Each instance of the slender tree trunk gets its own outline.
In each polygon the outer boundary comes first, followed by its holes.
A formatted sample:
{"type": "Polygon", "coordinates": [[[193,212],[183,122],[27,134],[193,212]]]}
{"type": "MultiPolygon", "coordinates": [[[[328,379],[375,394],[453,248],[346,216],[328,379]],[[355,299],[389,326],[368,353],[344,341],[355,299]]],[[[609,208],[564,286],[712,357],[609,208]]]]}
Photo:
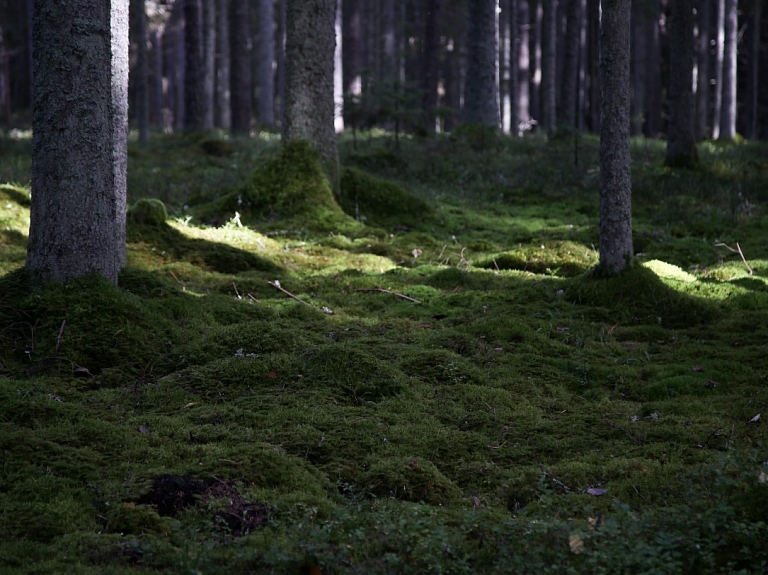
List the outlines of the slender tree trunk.
{"type": "Polygon", "coordinates": [[[599,246],[600,252],[599,271],[604,274],[614,274],[626,269],[634,255],[632,238],[630,150],[629,144],[630,82],[629,74],[630,62],[630,20],[631,0],[602,0],[602,21],[600,37],[601,128],[600,135],[600,173],[601,185],[599,246]]]}
{"type": "Polygon", "coordinates": [[[647,72],[646,92],[645,94],[646,110],[645,135],[656,138],[663,131],[662,120],[662,73],[661,64],[662,60],[659,21],[660,8],[658,0],[652,0],[649,25],[647,29],[647,54],[646,58],[647,72]]]}
{"type": "Polygon", "coordinates": [[[271,127],[275,125],[274,108],[274,68],[273,70],[275,41],[274,28],[274,8],[273,0],[259,0],[259,20],[258,39],[256,51],[257,66],[258,108],[258,121],[260,125],[271,127]]]}
{"type": "Polygon", "coordinates": [[[509,116],[510,134],[514,137],[519,136],[521,112],[520,111],[520,70],[519,63],[521,34],[520,36],[519,15],[520,11],[519,0],[509,0],[508,24],[509,28],[509,89],[510,111],[509,116]]]}
{"type": "Polygon", "coordinates": [[[186,61],[185,66],[184,98],[185,102],[184,128],[188,132],[201,132],[204,128],[205,104],[203,42],[202,19],[202,0],[184,0],[184,36],[186,61]]]}
{"type": "Polygon", "coordinates": [[[648,50],[646,28],[654,21],[648,17],[648,10],[646,5],[639,3],[632,3],[632,29],[631,78],[632,85],[631,102],[631,135],[636,136],[643,134],[643,127],[646,113],[645,88],[648,78],[648,50]]]}
{"type": "Polygon", "coordinates": [[[423,96],[422,105],[424,112],[427,133],[434,133],[436,128],[436,119],[438,96],[439,70],[440,60],[440,33],[439,24],[440,20],[441,0],[427,0],[425,14],[424,48],[422,62],[422,90],[423,96]]]}
{"type": "MultiPolygon", "coordinates": [[[[360,0],[342,0],[342,57],[343,93],[349,95],[360,96],[362,81],[362,64],[360,56],[361,36],[361,27],[360,0]]],[[[343,111],[345,126],[352,127],[355,123],[351,112],[355,107],[345,107],[343,111]]]]}
{"type": "Polygon", "coordinates": [[[336,15],[336,0],[290,0],[287,5],[286,20],[286,96],[283,126],[283,141],[306,140],[313,144],[319,153],[335,194],[338,198],[339,174],[338,156],[334,124],[334,56],[336,37],[335,25],[336,15]]]}
{"type": "Polygon", "coordinates": [[[216,46],[216,90],[215,125],[220,128],[229,131],[231,127],[231,90],[230,67],[230,43],[229,28],[230,0],[217,0],[217,23],[216,46]]]}
{"type": "Polygon", "coordinates": [[[725,6],[726,0],[715,0],[716,6],[715,42],[714,73],[715,83],[714,85],[713,106],[712,139],[719,139],[720,135],[723,95],[723,82],[725,26],[725,6]]]}
{"type": "Polygon", "coordinates": [[[529,0],[529,107],[531,119],[531,127],[542,123],[541,105],[542,53],[542,18],[543,12],[541,1],[529,0]]]}
{"type": "Polygon", "coordinates": [[[738,28],[737,24],[738,6],[738,0],[725,0],[725,12],[723,58],[722,103],[720,129],[720,137],[726,139],[733,139],[736,135],[737,91],[737,44],[738,28]]]}
{"type": "Polygon", "coordinates": [[[587,0],[580,0],[580,10],[582,15],[581,24],[579,35],[579,72],[577,114],[577,126],[580,131],[586,131],[586,113],[588,109],[588,99],[589,69],[588,54],[587,31],[588,29],[586,16],[587,12],[587,0]]]}
{"type": "Polygon", "coordinates": [[[240,135],[249,135],[251,127],[252,106],[251,93],[251,57],[249,23],[249,0],[232,0],[231,27],[231,85],[232,133],[240,135]]]}
{"type": "Polygon", "coordinates": [[[697,140],[703,140],[708,136],[710,115],[709,107],[710,101],[710,69],[709,64],[710,56],[709,52],[710,46],[710,1],[697,2],[697,16],[696,20],[697,32],[695,51],[697,72],[696,79],[696,121],[695,132],[697,140]]]}
{"type": "Polygon", "coordinates": [[[202,94],[203,122],[202,129],[208,131],[214,129],[214,113],[215,107],[214,100],[215,96],[216,64],[216,11],[215,0],[202,0],[202,37],[203,41],[202,94]]]}
{"type": "Polygon", "coordinates": [[[693,53],[693,0],[671,0],[672,10],[670,22],[670,73],[669,96],[669,120],[667,144],[666,164],[675,167],[689,167],[697,161],[697,153],[694,135],[694,113],[692,93],[693,53]]]}
{"type": "Polygon", "coordinates": [[[65,3],[52,3],[47,0],[34,0],[33,49],[35,73],[34,79],[32,193],[27,265],[36,280],[43,283],[63,281],[97,272],[116,285],[119,272],[125,265],[125,224],[126,202],[128,50],[128,0],[112,0],[106,9],[103,0],[71,0],[65,3]]]}
{"type": "Polygon", "coordinates": [[[600,133],[601,128],[600,115],[601,105],[600,101],[601,95],[600,80],[601,74],[599,66],[600,60],[600,42],[599,38],[600,30],[600,0],[587,0],[588,17],[587,44],[587,65],[589,80],[588,104],[589,108],[588,121],[588,127],[594,133],[600,133]]]}
{"type": "Polygon", "coordinates": [[[276,107],[276,118],[282,119],[284,115],[286,95],[286,57],[285,53],[286,35],[286,4],[288,0],[277,0],[278,4],[278,8],[276,34],[276,42],[275,49],[277,69],[276,78],[276,96],[279,104],[276,107]]]}
{"type": "Polygon", "coordinates": [[[572,128],[577,128],[576,118],[578,101],[580,34],[582,26],[581,0],[567,0],[566,7],[566,31],[564,43],[564,55],[561,91],[561,118],[563,123],[572,128]]]}
{"type": "Polygon", "coordinates": [[[444,116],[443,131],[448,132],[452,131],[458,124],[458,117],[461,107],[461,47],[459,38],[454,38],[452,42],[449,42],[448,47],[445,52],[443,62],[443,74],[445,90],[444,105],[452,111],[444,116]]]}
{"type": "Polygon", "coordinates": [[[749,55],[748,60],[746,90],[745,121],[745,137],[752,139],[759,138],[758,127],[758,86],[760,63],[760,24],[762,13],[762,0],[753,0],[747,31],[747,39],[749,55]]]}
{"type": "Polygon", "coordinates": [[[531,67],[530,48],[531,44],[530,39],[530,2],[527,0],[519,0],[519,23],[518,27],[520,35],[518,44],[519,56],[518,62],[519,76],[519,132],[527,131],[531,129],[533,116],[531,106],[531,67]]]}
{"type": "Polygon", "coordinates": [[[135,4],[137,56],[135,71],[136,75],[135,94],[136,118],[140,142],[148,142],[150,137],[149,122],[149,75],[147,23],[145,0],[134,0],[135,4]]]}
{"type": "Polygon", "coordinates": [[[158,27],[151,33],[151,58],[152,64],[150,74],[150,124],[156,129],[162,128],[163,88],[163,27],[158,27]]]}
{"type": "Polygon", "coordinates": [[[341,1],[336,0],[334,29],[335,33],[335,43],[333,65],[333,88],[334,110],[334,126],[335,132],[340,133],[344,131],[343,102],[343,82],[342,49],[343,47],[341,1]]]}
{"type": "Polygon", "coordinates": [[[500,124],[500,115],[498,93],[498,53],[496,39],[497,23],[496,0],[469,0],[469,10],[467,44],[467,75],[464,90],[463,122],[481,124],[498,128],[500,124]]]}
{"type": "Polygon", "coordinates": [[[552,134],[556,127],[556,106],[557,80],[556,71],[557,39],[557,0],[542,0],[543,7],[542,22],[542,47],[541,70],[541,123],[546,132],[552,134]]]}

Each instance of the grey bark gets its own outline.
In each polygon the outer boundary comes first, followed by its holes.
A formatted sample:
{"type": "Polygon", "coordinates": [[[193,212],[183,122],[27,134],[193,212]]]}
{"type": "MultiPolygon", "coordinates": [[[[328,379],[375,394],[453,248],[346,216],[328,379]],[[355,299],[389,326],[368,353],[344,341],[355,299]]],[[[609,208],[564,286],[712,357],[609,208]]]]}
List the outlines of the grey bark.
{"type": "Polygon", "coordinates": [[[161,28],[157,28],[152,34],[152,54],[153,68],[150,76],[151,84],[151,101],[150,112],[151,124],[156,128],[161,128],[163,125],[163,81],[164,77],[163,68],[163,33],[161,28]]]}
{"type": "Polygon", "coordinates": [[[577,128],[577,112],[579,89],[579,58],[582,21],[581,0],[568,0],[565,8],[566,30],[564,42],[564,55],[562,69],[561,100],[561,112],[560,117],[563,123],[572,128],[577,128]]]}
{"type": "Polygon", "coordinates": [[[710,117],[709,111],[710,97],[710,69],[709,65],[710,33],[710,1],[706,1],[697,3],[697,16],[696,20],[697,34],[695,48],[697,74],[696,79],[696,118],[695,133],[697,140],[704,140],[709,134],[708,128],[710,117]]]}
{"type": "Polygon", "coordinates": [[[334,119],[334,68],[336,0],[289,0],[286,9],[286,76],[285,107],[282,130],[283,141],[305,140],[310,142],[318,151],[325,170],[334,192],[338,196],[339,176],[339,164],[334,119]]]}
{"type": "Polygon", "coordinates": [[[542,0],[543,7],[542,20],[541,93],[541,125],[548,133],[552,133],[556,127],[557,70],[556,66],[557,46],[557,0],[542,0]]]}
{"type": "Polygon", "coordinates": [[[753,0],[752,7],[747,30],[749,51],[746,88],[745,125],[745,137],[756,140],[759,136],[758,129],[758,88],[760,61],[760,22],[762,14],[762,0],[753,0]]]}
{"type": "Polygon", "coordinates": [[[276,118],[283,118],[285,105],[285,91],[286,87],[285,76],[285,51],[286,29],[286,4],[287,0],[277,0],[278,8],[276,32],[276,45],[275,49],[277,70],[276,73],[276,95],[278,104],[276,106],[276,118]]]}
{"type": "Polygon", "coordinates": [[[252,109],[251,86],[251,57],[249,23],[249,0],[232,0],[231,25],[231,75],[230,79],[231,91],[231,112],[232,132],[241,135],[250,135],[252,109]]]}
{"type": "Polygon", "coordinates": [[[600,87],[600,71],[599,67],[600,59],[600,0],[587,0],[587,18],[586,61],[587,75],[589,79],[589,87],[586,99],[588,104],[587,124],[592,133],[599,133],[601,128],[600,117],[601,106],[600,101],[601,96],[600,87]]]}
{"type": "Polygon", "coordinates": [[[462,91],[461,87],[462,69],[461,53],[462,47],[462,43],[460,38],[456,37],[446,50],[444,55],[443,64],[443,74],[445,90],[444,105],[452,111],[444,116],[443,131],[448,132],[452,131],[458,124],[458,114],[461,108],[461,101],[462,91]]]}
{"type": "Polygon", "coordinates": [[[125,262],[125,224],[126,202],[128,49],[129,0],[71,0],[65,3],[35,0],[33,39],[34,70],[33,143],[31,214],[27,266],[37,281],[44,283],[64,281],[94,272],[102,275],[115,285],[125,262]]]}
{"type": "Polygon", "coordinates": [[[204,129],[205,104],[203,39],[202,20],[202,0],[184,0],[184,37],[185,59],[184,94],[184,129],[188,132],[198,132],[204,129]]]}
{"type": "Polygon", "coordinates": [[[630,103],[630,0],[602,0],[602,16],[600,40],[601,129],[600,134],[600,172],[601,186],[599,247],[600,255],[598,271],[604,274],[615,274],[626,268],[633,258],[631,197],[630,149],[629,145],[630,103]]]}
{"type": "Polygon", "coordinates": [[[434,133],[436,128],[436,119],[438,99],[439,68],[440,62],[440,22],[441,0],[427,0],[425,14],[424,49],[422,63],[422,91],[423,95],[422,104],[425,116],[425,126],[428,133],[434,133]]]}
{"type": "Polygon", "coordinates": [[[230,0],[217,0],[217,23],[216,46],[216,92],[215,115],[215,125],[220,128],[229,131],[231,127],[231,102],[230,69],[230,47],[229,26],[230,0]]]}
{"type": "Polygon", "coordinates": [[[500,115],[498,81],[498,55],[496,35],[497,31],[497,0],[468,0],[467,64],[466,79],[464,89],[464,106],[462,116],[464,122],[496,127],[500,126],[500,115]]]}
{"type": "Polygon", "coordinates": [[[530,129],[532,116],[531,106],[530,53],[530,36],[529,32],[530,14],[530,2],[527,0],[519,0],[519,23],[518,28],[520,36],[518,45],[519,91],[519,130],[524,131],[530,129]]]}
{"type": "Polygon", "coordinates": [[[720,138],[733,139],[736,135],[737,95],[737,72],[738,0],[726,0],[725,5],[722,84],[722,105],[720,121],[720,138]]]}
{"type": "Polygon", "coordinates": [[[631,77],[632,86],[631,101],[631,135],[635,136],[642,135],[646,112],[646,85],[648,78],[648,47],[647,43],[648,37],[646,32],[649,25],[653,25],[653,17],[648,10],[647,3],[633,2],[631,10],[632,28],[631,77]]]}
{"type": "Polygon", "coordinates": [[[202,103],[203,113],[202,129],[207,130],[212,130],[214,126],[214,108],[216,69],[216,11],[215,0],[202,0],[202,28],[203,50],[203,65],[202,69],[203,99],[202,103]]]}
{"type": "Polygon", "coordinates": [[[145,0],[135,0],[136,43],[137,41],[135,76],[135,117],[137,122],[139,141],[148,142],[150,138],[149,121],[149,74],[147,21],[145,0]]]}
{"type": "Polygon", "coordinates": [[[714,87],[712,111],[713,116],[712,127],[712,138],[717,140],[720,136],[721,115],[722,109],[724,50],[725,28],[725,0],[714,0],[716,4],[715,39],[715,51],[713,63],[714,69],[714,87]]]}
{"type": "Polygon", "coordinates": [[[397,63],[396,26],[395,0],[381,0],[381,27],[380,44],[381,66],[381,78],[385,83],[392,84],[396,82],[397,78],[397,63]]]}
{"type": "Polygon", "coordinates": [[[694,104],[692,95],[693,63],[693,0],[671,0],[672,12],[669,25],[670,39],[669,122],[668,126],[666,164],[675,167],[690,166],[697,161],[697,153],[694,132],[694,104]]]}
{"type": "Polygon", "coordinates": [[[519,16],[519,0],[509,0],[509,12],[508,16],[509,36],[509,89],[510,111],[509,119],[510,127],[510,132],[513,137],[519,135],[520,113],[520,69],[519,65],[520,51],[520,43],[521,39],[520,35],[519,16]]]}
{"type": "Polygon", "coordinates": [[[259,125],[270,127],[275,126],[274,105],[274,95],[275,89],[273,64],[274,64],[275,41],[274,26],[274,7],[273,0],[259,0],[259,13],[257,43],[255,54],[257,61],[257,75],[256,84],[258,92],[258,103],[257,114],[259,125]]]}

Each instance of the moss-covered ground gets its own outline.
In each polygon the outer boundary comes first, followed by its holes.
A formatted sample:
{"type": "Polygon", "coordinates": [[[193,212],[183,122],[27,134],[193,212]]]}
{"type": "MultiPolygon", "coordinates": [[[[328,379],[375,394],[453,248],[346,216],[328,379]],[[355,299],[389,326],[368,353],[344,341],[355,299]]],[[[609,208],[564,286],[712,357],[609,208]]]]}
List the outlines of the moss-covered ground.
{"type": "Polygon", "coordinates": [[[391,142],[385,135],[341,143],[343,172],[340,197],[334,198],[312,153],[298,145],[279,152],[278,141],[158,137],[146,145],[130,144],[128,263],[117,288],[96,277],[31,290],[23,268],[29,218],[29,141],[4,141],[0,158],[0,245],[0,573],[227,573],[398,573],[766,573],[768,548],[768,148],[764,144],[700,144],[701,166],[691,171],[665,168],[663,141],[633,142],[635,267],[615,279],[594,279],[589,272],[597,260],[597,140],[513,140],[468,129],[453,137],[391,142]]]}

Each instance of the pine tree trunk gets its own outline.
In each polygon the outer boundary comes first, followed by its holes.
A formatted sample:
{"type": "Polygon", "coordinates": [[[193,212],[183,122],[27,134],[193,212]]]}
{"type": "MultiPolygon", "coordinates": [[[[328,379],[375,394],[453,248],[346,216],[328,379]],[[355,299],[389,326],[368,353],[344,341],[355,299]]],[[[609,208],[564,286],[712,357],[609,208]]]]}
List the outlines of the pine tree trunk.
{"type": "Polygon", "coordinates": [[[600,70],[599,66],[600,60],[600,41],[599,37],[600,25],[600,0],[587,0],[587,36],[586,45],[587,60],[586,64],[589,80],[589,90],[587,95],[588,109],[588,118],[587,125],[591,132],[599,133],[601,128],[600,115],[601,106],[600,101],[600,70]]]}
{"type": "Polygon", "coordinates": [[[462,117],[464,122],[496,127],[500,126],[500,116],[498,90],[498,54],[496,38],[497,26],[496,0],[468,0],[467,73],[464,91],[464,107],[462,117]]]}
{"type": "Polygon", "coordinates": [[[631,183],[629,138],[630,110],[630,22],[631,0],[602,0],[602,21],[600,37],[601,126],[600,137],[600,171],[601,185],[599,246],[600,250],[599,272],[608,275],[620,272],[628,266],[633,256],[631,202],[631,183]]]}
{"type": "Polygon", "coordinates": [[[746,86],[745,125],[745,137],[752,139],[759,138],[758,127],[758,86],[760,62],[760,24],[762,13],[762,0],[753,0],[752,4],[747,33],[748,53],[747,79],[746,86]]]}
{"type": "Polygon", "coordinates": [[[509,36],[509,89],[510,111],[509,116],[510,134],[514,137],[519,136],[520,124],[520,68],[519,64],[520,52],[520,43],[521,39],[520,35],[519,16],[519,0],[509,0],[509,12],[508,16],[509,36]]]}
{"type": "Polygon", "coordinates": [[[556,74],[557,38],[557,0],[542,0],[543,10],[542,17],[541,88],[541,126],[549,134],[553,133],[556,127],[556,94],[557,78],[556,74]]]}
{"type": "Polygon", "coordinates": [[[632,27],[631,76],[632,89],[631,98],[631,117],[630,132],[632,136],[640,136],[643,132],[643,126],[646,113],[645,88],[647,82],[648,60],[648,51],[646,30],[649,25],[649,21],[647,6],[639,3],[632,3],[632,27]]]}
{"type": "Polygon", "coordinates": [[[697,161],[697,153],[694,135],[694,113],[692,93],[693,55],[693,0],[671,0],[672,12],[670,20],[670,73],[669,96],[669,119],[666,160],[667,165],[675,167],[689,167],[697,161]]]}
{"type": "Polygon", "coordinates": [[[202,0],[184,0],[184,25],[185,63],[184,100],[185,111],[184,118],[184,129],[188,132],[201,132],[204,128],[205,105],[204,76],[204,66],[202,16],[202,0]]]}
{"type": "Polygon", "coordinates": [[[646,44],[647,48],[646,64],[647,68],[647,77],[645,98],[646,108],[645,135],[656,139],[663,130],[662,121],[662,73],[661,64],[662,63],[659,21],[660,2],[656,0],[652,3],[652,10],[649,14],[649,24],[646,30],[647,38],[646,44]]]}
{"type": "Polygon", "coordinates": [[[65,3],[52,3],[47,0],[34,0],[33,48],[35,72],[34,80],[32,192],[27,265],[38,283],[59,282],[97,272],[116,285],[119,272],[125,265],[126,169],[127,165],[128,9],[128,0],[112,0],[106,9],[103,0],[70,0],[65,3]]]}
{"type": "Polygon", "coordinates": [[[240,135],[249,135],[251,127],[252,106],[251,89],[251,54],[249,24],[249,0],[232,0],[231,25],[231,82],[231,111],[232,133],[240,135]]]}
{"type": "Polygon", "coordinates": [[[162,128],[163,122],[163,75],[163,34],[162,30],[158,28],[152,34],[152,49],[151,53],[153,62],[150,77],[151,88],[150,93],[151,97],[150,116],[151,125],[156,129],[162,128]]]}
{"type": "Polygon", "coordinates": [[[136,30],[135,34],[136,44],[135,89],[134,97],[135,115],[140,142],[148,142],[150,137],[149,122],[149,75],[147,23],[145,0],[134,0],[136,30]]]}
{"type": "Polygon", "coordinates": [[[229,29],[230,0],[217,0],[217,23],[216,46],[216,93],[215,116],[215,125],[227,131],[231,130],[231,90],[230,67],[230,40],[229,29]]]}
{"type": "Polygon", "coordinates": [[[422,86],[423,96],[422,105],[425,117],[425,126],[428,133],[434,133],[436,128],[436,119],[438,96],[439,70],[440,60],[440,31],[439,27],[441,6],[441,0],[427,0],[425,14],[424,49],[422,63],[422,86]]]}
{"type": "Polygon", "coordinates": [[[276,94],[277,102],[275,112],[275,117],[281,121],[284,116],[286,93],[286,75],[285,71],[286,67],[286,56],[285,52],[286,34],[286,6],[287,0],[277,0],[277,21],[276,32],[275,55],[277,68],[276,73],[276,94]]]}
{"type": "Polygon", "coordinates": [[[697,17],[696,21],[698,34],[696,40],[695,51],[697,71],[696,82],[696,121],[695,131],[696,139],[700,141],[708,137],[710,114],[709,108],[710,100],[710,69],[709,64],[710,56],[709,52],[710,44],[710,1],[697,3],[697,17]]]}
{"type": "Polygon", "coordinates": [[[336,0],[291,0],[287,3],[286,18],[286,77],[285,110],[283,124],[283,141],[306,140],[313,144],[319,153],[335,195],[338,196],[339,174],[338,155],[334,125],[334,56],[336,37],[335,25],[336,15],[336,0]]]}
{"type": "Polygon", "coordinates": [[[258,111],[258,121],[261,126],[273,127],[275,123],[274,110],[274,73],[273,69],[275,40],[274,33],[274,8],[273,0],[259,0],[259,24],[256,51],[257,67],[258,111]]]}
{"type": "Polygon", "coordinates": [[[519,90],[519,132],[529,131],[532,125],[531,92],[531,67],[530,48],[531,44],[530,37],[530,2],[527,0],[519,0],[519,22],[518,26],[519,36],[518,48],[519,90]]]}
{"type": "Polygon", "coordinates": [[[723,60],[722,102],[720,132],[719,137],[726,139],[733,139],[736,135],[737,93],[737,72],[738,0],[726,0],[725,5],[723,60]]]}
{"type": "Polygon", "coordinates": [[[563,123],[572,128],[577,128],[576,116],[578,103],[579,81],[579,68],[580,34],[582,26],[581,0],[566,0],[566,32],[564,42],[564,56],[562,68],[561,100],[561,118],[563,123]]]}
{"type": "Polygon", "coordinates": [[[445,90],[444,103],[445,107],[450,109],[450,113],[445,114],[443,122],[443,132],[451,132],[458,124],[458,115],[461,108],[461,78],[462,74],[461,67],[461,44],[460,37],[455,37],[444,54],[443,65],[443,74],[445,90]]]}
{"type": "Polygon", "coordinates": [[[712,139],[719,139],[720,135],[723,95],[723,88],[725,25],[725,0],[714,0],[716,4],[715,40],[714,75],[715,80],[712,113],[713,111],[712,132],[712,139]]]}
{"type": "Polygon", "coordinates": [[[202,83],[202,109],[203,119],[202,126],[203,130],[209,131],[214,128],[214,108],[216,69],[216,11],[215,0],[202,0],[202,28],[203,50],[202,83]]]}

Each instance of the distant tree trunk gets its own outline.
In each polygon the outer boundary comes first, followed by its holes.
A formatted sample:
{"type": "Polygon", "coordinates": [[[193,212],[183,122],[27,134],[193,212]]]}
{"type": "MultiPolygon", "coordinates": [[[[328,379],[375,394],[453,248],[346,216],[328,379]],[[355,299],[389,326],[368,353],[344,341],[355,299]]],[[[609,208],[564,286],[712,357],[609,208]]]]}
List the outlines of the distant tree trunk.
{"type": "Polygon", "coordinates": [[[675,167],[689,167],[697,161],[697,153],[694,135],[694,114],[692,92],[693,52],[693,0],[671,0],[672,12],[670,20],[670,73],[669,96],[669,119],[666,160],[667,165],[675,167]]]}
{"type": "Polygon", "coordinates": [[[737,91],[737,72],[738,0],[726,0],[725,5],[724,40],[722,96],[722,105],[720,123],[720,137],[726,139],[732,139],[736,137],[737,91]]]}
{"type": "Polygon", "coordinates": [[[306,140],[313,144],[319,153],[335,195],[338,196],[339,174],[338,155],[334,125],[334,67],[336,0],[291,0],[287,3],[286,20],[286,93],[285,110],[282,130],[283,141],[306,140]]]}
{"type": "Polygon", "coordinates": [[[519,132],[520,116],[520,68],[519,64],[520,52],[520,43],[521,39],[520,35],[519,16],[520,11],[519,0],[509,0],[508,24],[509,28],[509,91],[510,111],[509,116],[510,134],[514,137],[518,136],[519,132]]]}
{"type": "Polygon", "coordinates": [[[556,127],[556,110],[557,78],[556,74],[557,39],[557,0],[542,0],[543,11],[542,16],[542,36],[541,77],[541,125],[547,133],[552,134],[556,127]]]}
{"type": "Polygon", "coordinates": [[[589,111],[587,124],[592,133],[600,133],[601,128],[600,115],[601,107],[600,66],[600,0],[587,0],[587,20],[588,24],[586,53],[588,61],[586,66],[589,79],[589,89],[587,98],[589,111]]]}
{"type": "Polygon", "coordinates": [[[97,272],[116,285],[119,272],[125,265],[125,222],[126,200],[128,48],[129,0],[112,0],[105,9],[103,0],[72,0],[54,3],[47,0],[34,0],[33,48],[35,72],[34,81],[32,187],[31,212],[27,265],[38,283],[59,282],[97,272]]]}
{"type": "Polygon", "coordinates": [[[274,108],[274,68],[273,70],[275,41],[274,28],[274,8],[273,0],[259,0],[259,19],[258,40],[256,50],[257,67],[258,107],[258,121],[260,125],[271,127],[275,125],[274,108]]]}
{"type": "Polygon", "coordinates": [[[648,75],[647,71],[648,65],[648,51],[646,30],[649,25],[649,19],[647,6],[638,2],[632,2],[632,24],[631,76],[632,87],[631,100],[631,117],[630,132],[634,137],[643,134],[643,126],[646,113],[645,90],[648,75]]]}
{"type": "Polygon", "coordinates": [[[464,95],[463,121],[467,123],[481,124],[499,128],[500,120],[498,81],[498,54],[496,38],[497,26],[496,0],[468,0],[467,67],[464,95]]]}
{"type": "Polygon", "coordinates": [[[519,88],[519,119],[518,130],[521,132],[530,129],[532,117],[531,104],[531,92],[530,69],[531,65],[530,50],[530,35],[529,31],[530,15],[530,2],[527,0],[519,0],[519,12],[518,29],[519,33],[518,52],[519,88]]]}
{"type": "Polygon", "coordinates": [[[581,0],[566,0],[565,12],[566,26],[566,31],[564,43],[564,55],[561,91],[561,112],[560,117],[563,123],[572,128],[577,128],[576,118],[578,101],[579,81],[579,66],[580,36],[582,24],[581,0]]]}
{"type": "Polygon", "coordinates": [[[344,131],[343,104],[344,99],[343,80],[342,52],[343,44],[341,2],[336,0],[334,29],[335,35],[335,43],[333,63],[333,88],[334,110],[334,129],[337,134],[344,131]]]}
{"type": "Polygon", "coordinates": [[[450,108],[451,112],[444,115],[443,131],[448,132],[452,131],[458,123],[458,118],[461,108],[461,79],[462,75],[461,64],[461,36],[457,36],[449,43],[444,55],[443,64],[443,74],[445,90],[444,102],[445,108],[450,108]]]}
{"type": "MultiPolygon", "coordinates": [[[[362,73],[363,73],[360,49],[361,45],[361,27],[360,0],[342,0],[342,58],[343,90],[344,94],[361,95],[362,73]]],[[[345,125],[349,127],[353,126],[353,117],[352,108],[347,107],[343,109],[345,125]]]]}
{"type": "Polygon", "coordinates": [[[276,77],[276,96],[279,103],[276,107],[276,118],[281,119],[284,117],[285,103],[286,96],[285,92],[286,88],[286,73],[285,75],[286,63],[285,47],[286,39],[286,4],[287,0],[277,0],[278,6],[275,51],[277,68],[276,77]]]}
{"type": "Polygon", "coordinates": [[[203,65],[202,0],[184,0],[184,36],[186,61],[185,68],[184,97],[185,104],[184,129],[188,132],[199,132],[204,129],[205,103],[205,94],[203,65]]]}
{"type": "Polygon", "coordinates": [[[529,103],[529,107],[532,127],[541,123],[541,81],[542,71],[541,67],[542,61],[542,16],[543,12],[541,1],[529,0],[529,103]]]}
{"type": "Polygon", "coordinates": [[[150,77],[151,88],[150,92],[151,96],[150,115],[152,125],[157,129],[163,127],[163,114],[162,110],[164,106],[163,101],[164,92],[163,51],[163,27],[158,27],[152,34],[152,69],[150,77]]]}
{"type": "Polygon", "coordinates": [[[423,96],[422,105],[424,112],[427,133],[434,133],[436,128],[436,118],[438,98],[438,92],[440,57],[440,33],[439,24],[440,20],[441,0],[427,0],[425,12],[424,45],[422,64],[422,88],[423,96]]]}
{"type": "Polygon", "coordinates": [[[649,25],[646,30],[647,36],[646,46],[647,50],[646,64],[647,68],[647,77],[645,97],[646,107],[645,134],[650,137],[657,137],[663,131],[662,122],[662,72],[661,65],[662,61],[661,50],[659,20],[660,8],[658,0],[651,0],[651,8],[649,25]]]}
{"type": "Polygon", "coordinates": [[[760,62],[760,23],[762,15],[762,0],[753,0],[747,31],[748,59],[746,90],[745,121],[745,136],[751,139],[759,138],[758,127],[758,116],[759,112],[758,101],[758,86],[760,62]]]}
{"type": "Polygon", "coordinates": [[[697,16],[696,20],[697,32],[695,51],[697,71],[696,82],[696,120],[695,133],[697,141],[705,139],[710,133],[708,129],[710,116],[709,110],[710,98],[710,70],[709,66],[710,32],[710,2],[706,1],[697,3],[697,16]]]}
{"type": "Polygon", "coordinates": [[[147,22],[145,0],[135,0],[136,45],[135,90],[135,114],[140,142],[148,142],[150,137],[149,126],[149,76],[147,22]]]}
{"type": "Polygon", "coordinates": [[[203,118],[202,129],[208,131],[214,129],[214,98],[216,74],[216,11],[215,0],[202,0],[202,23],[203,57],[202,75],[203,93],[202,105],[203,111],[203,118]]]}
{"type": "Polygon", "coordinates": [[[249,135],[251,127],[252,106],[251,95],[251,61],[249,19],[249,0],[232,0],[231,27],[231,87],[232,133],[240,135],[249,135]]]}
{"type": "Polygon", "coordinates": [[[714,87],[713,104],[712,139],[719,139],[720,133],[723,97],[723,81],[725,26],[725,0],[714,0],[716,4],[715,42],[714,73],[715,82],[714,87]]]}
{"type": "Polygon", "coordinates": [[[230,67],[230,42],[229,27],[230,0],[217,0],[217,23],[216,46],[216,90],[215,125],[220,128],[229,131],[231,127],[231,90],[230,67]]]}
{"type": "Polygon", "coordinates": [[[602,0],[602,21],[600,39],[601,129],[600,136],[600,173],[601,185],[599,246],[600,250],[599,272],[603,274],[614,274],[626,269],[633,256],[631,207],[631,183],[629,138],[630,88],[629,70],[630,66],[630,22],[631,0],[602,0]]]}

